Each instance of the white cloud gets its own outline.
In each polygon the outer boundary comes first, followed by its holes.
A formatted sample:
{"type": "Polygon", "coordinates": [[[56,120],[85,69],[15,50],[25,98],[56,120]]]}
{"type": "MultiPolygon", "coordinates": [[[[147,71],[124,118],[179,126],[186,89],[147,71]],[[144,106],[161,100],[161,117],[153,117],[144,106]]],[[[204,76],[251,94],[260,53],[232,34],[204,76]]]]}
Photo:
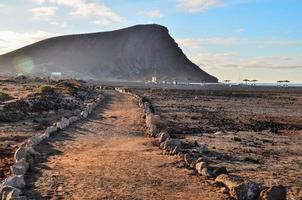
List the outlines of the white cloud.
{"type": "Polygon", "coordinates": [[[176,39],[177,43],[178,41],[180,45],[184,45],[185,47],[205,45],[207,44],[214,45],[230,45],[235,43],[240,39],[233,37],[207,37],[205,38],[180,38],[176,39]]]}
{"type": "Polygon", "coordinates": [[[246,30],[243,28],[237,28],[239,29],[235,29],[234,32],[236,34],[240,34],[244,32],[246,30]]]}
{"type": "Polygon", "coordinates": [[[219,68],[223,66],[227,63],[233,63],[233,61],[232,60],[235,54],[234,52],[215,53],[205,52],[206,51],[202,52],[201,52],[195,56],[192,57],[192,61],[197,64],[197,65],[202,66],[205,68],[219,68]]]}
{"type": "Polygon", "coordinates": [[[47,1],[45,0],[31,0],[35,3],[42,4],[47,1]]]}
{"type": "Polygon", "coordinates": [[[103,26],[107,27],[105,26],[110,26],[111,25],[111,21],[105,18],[105,19],[96,20],[89,22],[92,24],[103,27],[103,26]]]}
{"type": "Polygon", "coordinates": [[[292,56],[288,57],[284,56],[271,56],[261,57],[263,56],[249,58],[245,59],[238,59],[239,55],[233,52],[215,53],[204,52],[192,58],[192,61],[196,63],[196,64],[205,68],[212,68],[221,69],[226,68],[249,69],[265,69],[282,70],[302,68],[302,59],[297,56],[292,56]]]}
{"type": "Polygon", "coordinates": [[[238,52],[240,53],[232,52],[210,52],[207,50],[209,46],[212,47],[214,46],[222,49],[224,45],[242,44],[250,46],[251,49],[256,51],[258,44],[266,45],[276,45],[280,46],[289,45],[297,45],[302,43],[298,40],[289,41],[279,40],[270,40],[248,41],[248,40],[231,37],[213,37],[211,38],[181,38],[176,40],[180,47],[184,49],[190,59],[195,63],[201,67],[207,69],[225,69],[229,68],[240,69],[273,69],[277,70],[292,69],[302,68],[302,58],[300,55],[284,56],[255,56],[253,57],[249,56],[245,56],[244,52],[238,52]],[[242,58],[247,57],[244,59],[242,58]]]}
{"type": "Polygon", "coordinates": [[[8,8],[9,10],[9,6],[4,4],[1,4],[0,2],[0,14],[1,14],[5,13],[3,14],[9,13],[8,8]]]}
{"type": "Polygon", "coordinates": [[[249,43],[257,45],[258,47],[273,46],[289,47],[302,45],[302,40],[288,40],[272,39],[268,39],[268,40],[251,42],[249,43]]]}
{"type": "Polygon", "coordinates": [[[31,12],[35,15],[33,16],[37,18],[42,17],[49,17],[55,15],[56,12],[58,8],[56,7],[50,6],[46,7],[46,6],[44,7],[39,7],[31,9],[31,12]]]}
{"type": "Polygon", "coordinates": [[[287,69],[293,69],[302,68],[302,60],[300,57],[296,56],[292,56],[288,57],[284,56],[259,56],[261,57],[256,57],[249,59],[242,61],[244,62],[236,63],[232,63],[223,65],[223,67],[241,68],[244,69],[274,69],[278,70],[287,69]]]}
{"type": "Polygon", "coordinates": [[[75,17],[90,18],[95,18],[95,20],[93,21],[100,23],[110,25],[114,23],[120,23],[124,21],[124,18],[119,15],[116,13],[111,9],[103,4],[86,2],[88,1],[84,0],[33,0],[39,3],[46,3],[46,2],[69,7],[71,10],[70,15],[75,17]]]}
{"type": "Polygon", "coordinates": [[[210,45],[217,45],[221,46],[222,45],[232,45],[236,43],[240,39],[233,37],[208,37],[206,38],[177,38],[176,41],[179,45],[182,48],[192,53],[197,53],[202,50],[205,46],[210,45]]]}
{"type": "Polygon", "coordinates": [[[56,26],[60,26],[62,28],[66,28],[68,26],[67,22],[60,22],[52,20],[49,20],[49,23],[56,26]]]}
{"type": "Polygon", "coordinates": [[[0,5],[0,9],[4,9],[6,6],[7,5],[1,4],[0,5]]]}
{"type": "Polygon", "coordinates": [[[230,36],[232,37],[216,37],[194,38],[177,38],[176,41],[182,49],[183,48],[192,51],[199,51],[203,49],[203,47],[210,46],[220,46],[243,45],[250,46],[250,47],[255,49],[260,48],[265,48],[277,46],[285,48],[287,48],[295,46],[301,46],[302,44],[302,40],[289,40],[273,39],[253,40],[249,40],[241,38],[230,36]]]}
{"type": "Polygon", "coordinates": [[[141,16],[145,16],[153,18],[159,18],[163,17],[163,15],[160,10],[144,10],[146,11],[141,11],[137,13],[137,14],[141,16]]]}
{"type": "Polygon", "coordinates": [[[176,0],[177,2],[177,6],[189,12],[204,12],[212,8],[218,7],[222,6],[222,1],[220,0],[176,0]]]}
{"type": "Polygon", "coordinates": [[[60,34],[54,33],[52,33],[43,31],[39,31],[32,33],[8,31],[0,31],[0,39],[1,37],[0,44],[0,54],[2,54],[16,49],[33,43],[47,38],[52,37],[59,35],[60,34]]]}

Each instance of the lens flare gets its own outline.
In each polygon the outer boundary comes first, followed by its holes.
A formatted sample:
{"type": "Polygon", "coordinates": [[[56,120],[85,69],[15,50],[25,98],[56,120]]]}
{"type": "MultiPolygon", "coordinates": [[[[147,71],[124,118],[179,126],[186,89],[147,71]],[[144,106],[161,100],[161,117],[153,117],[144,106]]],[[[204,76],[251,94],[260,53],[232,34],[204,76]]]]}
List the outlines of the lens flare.
{"type": "Polygon", "coordinates": [[[35,66],[34,65],[34,61],[29,57],[24,55],[20,55],[16,57],[15,57],[12,62],[13,66],[15,70],[18,74],[32,74],[34,71],[35,66]]]}

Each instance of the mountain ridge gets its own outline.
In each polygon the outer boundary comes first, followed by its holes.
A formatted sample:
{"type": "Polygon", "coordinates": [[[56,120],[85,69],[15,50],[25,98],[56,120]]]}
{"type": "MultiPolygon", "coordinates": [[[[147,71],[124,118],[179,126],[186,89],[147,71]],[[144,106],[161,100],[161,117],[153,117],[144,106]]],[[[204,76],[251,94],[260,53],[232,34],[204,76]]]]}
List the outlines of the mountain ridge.
{"type": "Polygon", "coordinates": [[[138,25],[113,31],[67,35],[49,38],[21,48],[5,54],[0,55],[0,64],[2,71],[13,74],[22,73],[29,73],[39,75],[45,75],[55,71],[61,72],[65,75],[81,78],[89,78],[103,80],[144,81],[149,80],[155,75],[161,80],[193,81],[202,82],[217,82],[217,79],[202,70],[188,59],[175,41],[169,34],[168,29],[164,26],[152,24],[153,25],[138,25]]]}

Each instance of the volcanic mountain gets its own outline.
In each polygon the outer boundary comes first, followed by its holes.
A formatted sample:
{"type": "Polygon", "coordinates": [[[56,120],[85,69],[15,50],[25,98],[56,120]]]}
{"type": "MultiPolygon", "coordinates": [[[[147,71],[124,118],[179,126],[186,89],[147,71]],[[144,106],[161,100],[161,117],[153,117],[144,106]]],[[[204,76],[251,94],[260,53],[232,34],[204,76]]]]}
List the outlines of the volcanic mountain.
{"type": "Polygon", "coordinates": [[[156,76],[160,80],[192,81],[193,82],[217,82],[217,78],[214,77],[205,72],[187,58],[172,37],[170,36],[167,28],[159,25],[139,25],[115,31],[84,34],[62,36],[50,38],[2,55],[0,57],[0,73],[18,74],[18,73],[38,75],[49,75],[53,72],[60,72],[64,76],[86,79],[92,79],[118,81],[144,81],[151,80],[151,76],[156,76]]]}

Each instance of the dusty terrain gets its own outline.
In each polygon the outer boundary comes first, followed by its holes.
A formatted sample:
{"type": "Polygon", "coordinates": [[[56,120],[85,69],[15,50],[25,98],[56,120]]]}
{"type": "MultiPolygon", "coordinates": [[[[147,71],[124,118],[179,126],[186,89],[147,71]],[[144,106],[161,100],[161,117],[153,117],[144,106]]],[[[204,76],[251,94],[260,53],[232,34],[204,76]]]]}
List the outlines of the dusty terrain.
{"type": "Polygon", "coordinates": [[[176,163],[180,160],[176,157],[170,157],[161,154],[160,150],[152,145],[151,140],[145,136],[143,114],[136,101],[129,96],[112,91],[105,92],[105,101],[98,108],[90,119],[74,126],[68,130],[60,133],[52,138],[49,142],[40,146],[37,150],[41,152],[41,156],[37,158],[37,165],[32,172],[28,174],[28,181],[32,186],[25,189],[27,196],[33,199],[138,199],[226,199],[226,196],[216,191],[220,189],[212,186],[201,177],[188,175],[189,171],[177,168],[176,163]]]}
{"type": "MultiPolygon", "coordinates": [[[[185,167],[181,157],[164,155],[151,138],[146,137],[145,117],[136,99],[128,95],[116,92],[110,87],[102,87],[103,101],[88,119],[75,124],[66,130],[55,133],[47,142],[43,142],[35,149],[41,154],[36,156],[26,176],[27,187],[22,191],[31,199],[210,199],[230,199],[228,195],[221,192],[221,188],[208,179],[185,167]]],[[[237,90],[199,90],[131,89],[131,91],[147,98],[152,104],[156,114],[160,115],[168,127],[168,131],[173,138],[178,138],[189,144],[195,141],[200,145],[208,145],[208,151],[203,151],[203,156],[209,159],[212,164],[224,165],[230,174],[240,176],[268,186],[279,184],[286,186],[289,200],[302,199],[302,139],[302,91],[297,90],[267,91],[260,90],[250,91],[246,89],[237,90]]],[[[9,168],[13,163],[13,153],[26,139],[42,131],[56,120],[74,113],[81,109],[84,99],[93,97],[97,88],[80,82],[60,81],[48,82],[42,79],[29,80],[25,79],[11,80],[0,78],[0,90],[2,94],[0,101],[0,180],[10,175],[9,168]]]]}
{"type": "Polygon", "coordinates": [[[54,82],[48,83],[47,80],[36,78],[32,79],[28,77],[20,77],[16,78],[0,77],[0,94],[2,98],[0,100],[0,181],[9,175],[9,168],[13,163],[13,155],[16,149],[28,138],[39,133],[43,132],[46,127],[62,117],[71,115],[77,108],[81,108],[83,99],[81,95],[86,98],[94,94],[94,91],[91,91],[82,85],[77,85],[79,83],[73,82],[54,82]],[[74,85],[80,86],[78,88],[73,88],[74,85]]]}
{"type": "Polygon", "coordinates": [[[212,91],[203,91],[150,89],[148,90],[131,90],[134,92],[146,97],[152,102],[156,113],[160,115],[166,122],[170,128],[170,133],[176,137],[189,141],[196,141],[200,144],[204,144],[208,145],[209,150],[205,155],[215,163],[220,163],[227,167],[231,174],[239,175],[250,179],[268,186],[277,183],[282,184],[288,188],[288,199],[302,199],[302,129],[302,91],[289,92],[267,91],[224,91],[220,90],[212,91]]]}

